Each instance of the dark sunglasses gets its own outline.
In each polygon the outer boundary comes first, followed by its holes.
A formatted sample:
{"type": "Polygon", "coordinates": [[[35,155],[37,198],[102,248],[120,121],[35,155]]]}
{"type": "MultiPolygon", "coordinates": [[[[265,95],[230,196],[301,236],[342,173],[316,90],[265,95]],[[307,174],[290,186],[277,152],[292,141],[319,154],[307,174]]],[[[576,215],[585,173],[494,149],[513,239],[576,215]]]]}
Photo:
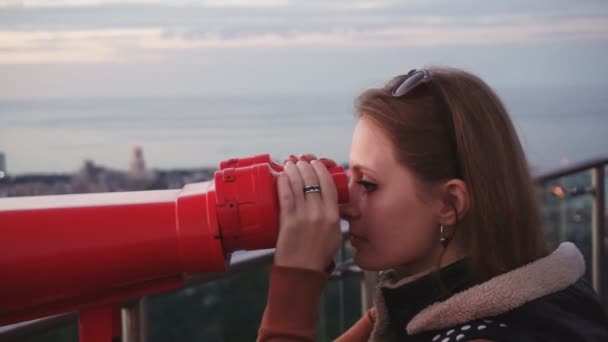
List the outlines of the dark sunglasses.
{"type": "Polygon", "coordinates": [[[430,72],[424,69],[419,70],[413,69],[408,72],[404,79],[393,88],[392,95],[395,97],[400,97],[408,93],[422,84],[428,84],[431,80],[431,76],[430,72]]]}
{"type": "Polygon", "coordinates": [[[432,75],[430,71],[423,69],[418,70],[414,69],[409,71],[405,78],[394,86],[392,92],[392,97],[400,98],[410,93],[421,85],[425,85],[429,86],[437,113],[444,121],[450,135],[454,150],[454,156],[456,160],[456,165],[458,169],[458,178],[462,175],[460,166],[458,161],[457,146],[455,135],[455,130],[453,122],[453,115],[441,91],[433,81],[432,83],[432,75]]]}
{"type": "Polygon", "coordinates": [[[422,69],[418,70],[414,69],[408,72],[404,79],[393,87],[392,94],[393,97],[402,97],[410,93],[421,85],[425,84],[429,86],[431,90],[434,102],[438,109],[448,114],[449,114],[450,127],[453,132],[452,114],[450,109],[442,95],[441,91],[437,87],[432,81],[432,75],[428,70],[422,69]]]}

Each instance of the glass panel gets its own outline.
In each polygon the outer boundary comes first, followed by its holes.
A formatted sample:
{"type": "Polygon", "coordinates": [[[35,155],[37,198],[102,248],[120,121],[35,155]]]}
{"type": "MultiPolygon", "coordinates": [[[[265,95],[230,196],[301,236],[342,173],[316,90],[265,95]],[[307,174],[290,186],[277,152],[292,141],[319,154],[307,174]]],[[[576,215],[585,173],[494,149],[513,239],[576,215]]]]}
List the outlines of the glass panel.
{"type": "MultiPolygon", "coordinates": [[[[267,298],[269,274],[269,265],[261,265],[248,268],[238,273],[222,279],[164,294],[148,297],[148,303],[147,321],[149,342],[173,341],[255,341],[267,298]]],[[[317,328],[318,340],[330,341],[350,327],[361,316],[359,278],[356,274],[341,280],[330,281],[325,290],[320,307],[320,317],[317,328]]],[[[337,263],[348,258],[351,252],[341,251],[336,258],[337,263]]]]}
{"type": "Polygon", "coordinates": [[[185,288],[174,292],[150,297],[148,301],[148,342],[175,341],[255,341],[259,324],[267,298],[268,282],[268,265],[252,266],[240,272],[223,279],[185,288]]]}
{"type": "Polygon", "coordinates": [[[53,329],[38,335],[29,337],[25,337],[20,341],[27,342],[53,342],[57,341],[66,342],[78,342],[78,325],[76,321],[72,324],[66,325],[59,327],[53,329]]]}
{"type": "Polygon", "coordinates": [[[562,241],[570,241],[577,245],[583,254],[586,262],[586,278],[591,282],[591,266],[592,246],[591,233],[593,196],[591,190],[591,171],[586,171],[580,173],[548,181],[540,186],[541,208],[545,227],[548,239],[553,247],[557,247],[562,241]]]}
{"type": "MultiPolygon", "coordinates": [[[[318,341],[333,341],[361,318],[361,274],[347,273],[341,279],[331,280],[325,290],[322,298],[316,336],[318,341]]],[[[345,243],[335,259],[336,264],[348,263],[352,260],[353,254],[353,249],[349,243],[345,243]]]]}

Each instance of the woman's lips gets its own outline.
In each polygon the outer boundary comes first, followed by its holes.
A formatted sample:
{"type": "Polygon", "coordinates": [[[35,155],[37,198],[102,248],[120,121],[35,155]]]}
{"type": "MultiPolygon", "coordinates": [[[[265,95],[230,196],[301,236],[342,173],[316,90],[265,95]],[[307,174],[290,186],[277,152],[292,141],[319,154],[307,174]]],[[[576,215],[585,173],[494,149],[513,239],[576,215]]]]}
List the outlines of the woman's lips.
{"type": "Polygon", "coordinates": [[[350,233],[350,241],[352,245],[356,248],[367,242],[368,240],[364,237],[356,234],[350,233]]]}
{"type": "Polygon", "coordinates": [[[349,233],[350,236],[361,240],[365,240],[366,241],[367,239],[361,235],[350,232],[349,233]]]}

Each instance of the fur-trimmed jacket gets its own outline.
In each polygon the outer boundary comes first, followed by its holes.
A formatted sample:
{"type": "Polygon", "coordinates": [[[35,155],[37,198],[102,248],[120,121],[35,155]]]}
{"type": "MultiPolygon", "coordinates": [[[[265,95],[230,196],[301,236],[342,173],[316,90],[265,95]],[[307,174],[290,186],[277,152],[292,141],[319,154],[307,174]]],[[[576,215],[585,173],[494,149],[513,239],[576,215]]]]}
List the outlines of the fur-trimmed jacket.
{"type": "MultiPolygon", "coordinates": [[[[448,342],[457,341],[572,341],[591,342],[608,341],[608,318],[595,293],[584,278],[585,266],[583,257],[574,244],[567,242],[561,244],[553,253],[524,266],[500,275],[480,284],[470,283],[466,258],[443,268],[438,272],[410,277],[399,277],[393,270],[382,273],[376,290],[375,307],[335,341],[389,342],[412,341],[448,342]]],[[[315,341],[314,335],[318,304],[327,276],[315,271],[274,266],[271,272],[271,282],[268,302],[259,332],[258,341],[315,341]]]]}

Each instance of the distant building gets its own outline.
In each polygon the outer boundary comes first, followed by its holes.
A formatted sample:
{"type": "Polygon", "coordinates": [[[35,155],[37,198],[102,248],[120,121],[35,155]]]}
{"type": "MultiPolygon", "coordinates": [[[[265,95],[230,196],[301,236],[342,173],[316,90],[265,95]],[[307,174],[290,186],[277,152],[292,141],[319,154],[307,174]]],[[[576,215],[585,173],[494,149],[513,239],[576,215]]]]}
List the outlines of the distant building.
{"type": "Polygon", "coordinates": [[[99,174],[103,171],[103,168],[96,166],[93,160],[87,159],[85,159],[83,165],[77,174],[77,176],[79,176],[89,181],[97,178],[99,174]]]}
{"type": "Polygon", "coordinates": [[[129,176],[134,179],[148,180],[154,177],[146,168],[142,147],[137,144],[133,146],[133,151],[130,163],[129,176]]]}

